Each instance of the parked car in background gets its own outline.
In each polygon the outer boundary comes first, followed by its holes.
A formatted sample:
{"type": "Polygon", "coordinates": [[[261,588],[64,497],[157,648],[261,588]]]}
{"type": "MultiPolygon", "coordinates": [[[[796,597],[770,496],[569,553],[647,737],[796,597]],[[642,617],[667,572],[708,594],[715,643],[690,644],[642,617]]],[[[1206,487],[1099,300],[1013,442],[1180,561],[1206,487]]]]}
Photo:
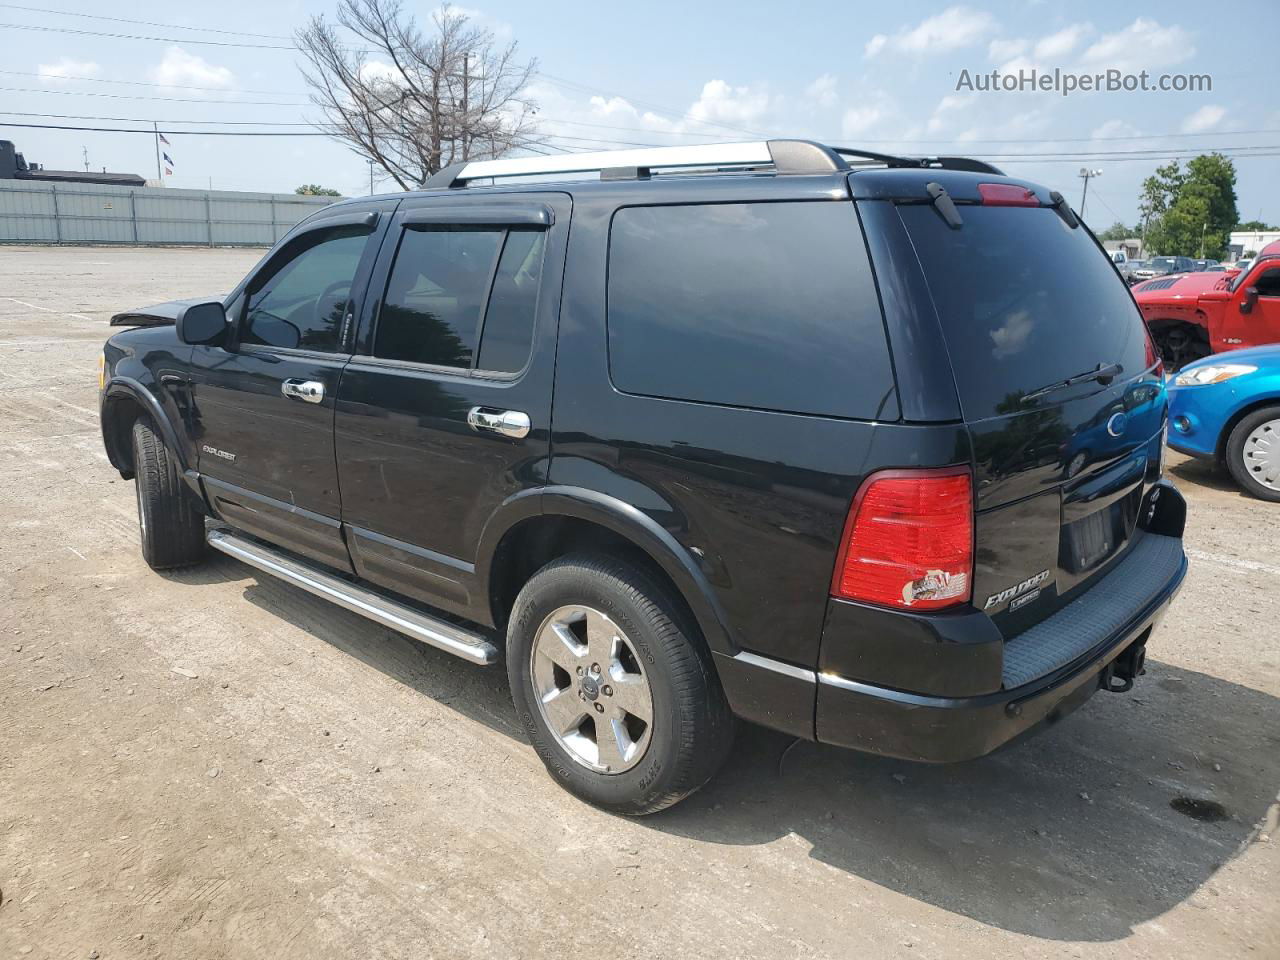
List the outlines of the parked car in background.
{"type": "Polygon", "coordinates": [[[1221,353],[1185,366],[1169,387],[1170,407],[1169,446],[1182,453],[1213,460],[1226,466],[1237,483],[1249,494],[1265,500],[1280,502],[1280,344],[1221,353]]]}
{"type": "Polygon", "coordinates": [[[1205,356],[1238,348],[1280,342],[1280,240],[1263,249],[1249,269],[1234,274],[1202,272],[1176,276],[1165,276],[1143,282],[1133,288],[1134,295],[1165,363],[1174,370],[1205,356]]]}
{"type": "Polygon", "coordinates": [[[1150,268],[1148,260],[1130,260],[1122,267],[1118,267],[1120,273],[1127,283],[1131,286],[1154,277],[1154,271],[1150,268]]]}
{"type": "Polygon", "coordinates": [[[1148,264],[1153,276],[1157,277],[1178,273],[1195,272],[1195,263],[1191,258],[1179,256],[1160,256],[1149,259],[1148,264]]]}
{"type": "Polygon", "coordinates": [[[1255,258],[1238,259],[1232,266],[1233,269],[1244,271],[1249,269],[1255,258]]]}
{"type": "Polygon", "coordinates": [[[1207,259],[1201,258],[1192,261],[1192,267],[1193,271],[1199,272],[1207,270],[1211,267],[1219,264],[1219,261],[1212,259],[1207,259]]]}

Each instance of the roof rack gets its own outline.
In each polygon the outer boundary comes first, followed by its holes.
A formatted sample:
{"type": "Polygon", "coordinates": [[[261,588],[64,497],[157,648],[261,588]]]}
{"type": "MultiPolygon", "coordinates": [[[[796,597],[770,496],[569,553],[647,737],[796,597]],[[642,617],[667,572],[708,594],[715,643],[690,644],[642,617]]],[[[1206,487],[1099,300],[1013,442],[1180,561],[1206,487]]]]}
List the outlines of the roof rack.
{"type": "Polygon", "coordinates": [[[718,172],[745,172],[764,168],[778,175],[820,174],[852,169],[843,157],[852,157],[892,167],[936,167],[1000,174],[995,167],[967,158],[908,158],[843,147],[831,147],[807,140],[769,140],[622,150],[462,162],[445,167],[423,182],[423,189],[457,188],[479,179],[542,176],[558,174],[598,173],[604,180],[647,179],[657,170],[682,170],[703,169],[718,172]]]}

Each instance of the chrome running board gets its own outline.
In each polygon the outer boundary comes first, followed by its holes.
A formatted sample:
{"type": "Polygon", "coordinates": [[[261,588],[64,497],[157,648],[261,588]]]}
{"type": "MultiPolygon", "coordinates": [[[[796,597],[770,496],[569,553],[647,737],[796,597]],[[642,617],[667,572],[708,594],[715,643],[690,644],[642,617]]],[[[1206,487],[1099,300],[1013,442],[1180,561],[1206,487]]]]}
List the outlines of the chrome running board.
{"type": "Polygon", "coordinates": [[[489,665],[499,659],[499,650],[480,634],[427,614],[333,575],[322,572],[296,559],[222,528],[211,528],[206,535],[209,545],[219,551],[389,628],[476,664],[489,665]]]}

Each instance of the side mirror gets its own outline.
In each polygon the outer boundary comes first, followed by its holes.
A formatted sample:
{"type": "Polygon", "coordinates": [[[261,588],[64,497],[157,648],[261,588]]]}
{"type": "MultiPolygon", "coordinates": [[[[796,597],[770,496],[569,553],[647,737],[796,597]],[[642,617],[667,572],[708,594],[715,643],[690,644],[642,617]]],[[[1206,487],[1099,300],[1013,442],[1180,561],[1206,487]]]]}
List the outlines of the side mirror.
{"type": "Polygon", "coordinates": [[[178,314],[176,320],[176,328],[179,339],[186,344],[216,346],[224,342],[228,328],[228,323],[225,309],[221,301],[210,301],[187,305],[178,314]]]}
{"type": "Polygon", "coordinates": [[[1239,309],[1242,314],[1246,314],[1251,313],[1259,295],[1257,286],[1250,286],[1245,289],[1245,294],[1243,299],[1240,304],[1239,309]]]}

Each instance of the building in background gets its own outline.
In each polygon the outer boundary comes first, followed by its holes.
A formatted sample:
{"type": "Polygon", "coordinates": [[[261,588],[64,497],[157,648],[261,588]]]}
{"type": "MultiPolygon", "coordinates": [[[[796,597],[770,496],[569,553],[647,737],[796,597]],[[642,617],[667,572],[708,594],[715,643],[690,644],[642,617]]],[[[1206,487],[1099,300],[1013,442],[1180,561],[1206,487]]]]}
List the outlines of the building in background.
{"type": "Polygon", "coordinates": [[[147,183],[142,176],[130,173],[95,172],[72,170],[47,170],[41,164],[27,162],[22,153],[18,152],[14,143],[8,140],[0,140],[0,180],[22,180],[61,183],[89,183],[103,185],[132,186],[141,187],[147,183]]]}
{"type": "Polygon", "coordinates": [[[1280,240],[1280,231],[1234,231],[1229,234],[1228,245],[1231,256],[1227,259],[1232,260],[1255,255],[1269,244],[1280,240]]]}

